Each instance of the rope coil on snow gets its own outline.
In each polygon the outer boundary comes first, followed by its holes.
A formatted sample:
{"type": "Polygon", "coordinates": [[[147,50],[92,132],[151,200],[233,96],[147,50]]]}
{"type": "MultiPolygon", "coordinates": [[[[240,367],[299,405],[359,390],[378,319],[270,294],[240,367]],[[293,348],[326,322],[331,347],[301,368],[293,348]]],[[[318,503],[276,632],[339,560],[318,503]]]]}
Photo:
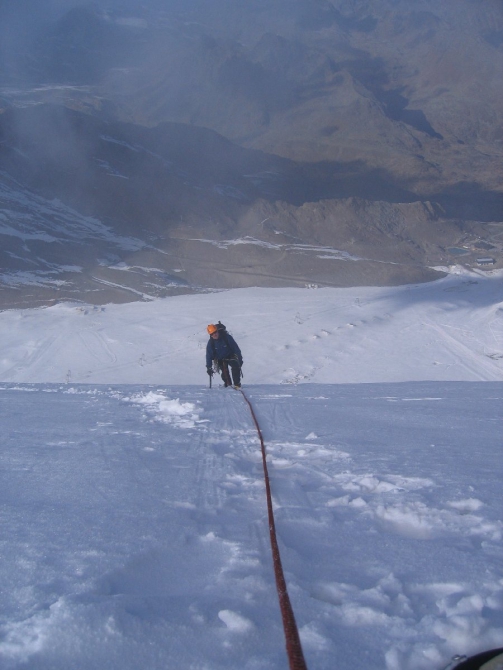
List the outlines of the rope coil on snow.
{"type": "Polygon", "coordinates": [[[297,626],[287,590],[286,581],[284,576],[276,534],[271,492],[267,466],[265,445],[261,430],[252,405],[244,392],[240,390],[249,408],[260,440],[266,492],[269,527],[275,577],[285,636],[287,654],[289,662],[290,670],[307,670],[297,626]]]}

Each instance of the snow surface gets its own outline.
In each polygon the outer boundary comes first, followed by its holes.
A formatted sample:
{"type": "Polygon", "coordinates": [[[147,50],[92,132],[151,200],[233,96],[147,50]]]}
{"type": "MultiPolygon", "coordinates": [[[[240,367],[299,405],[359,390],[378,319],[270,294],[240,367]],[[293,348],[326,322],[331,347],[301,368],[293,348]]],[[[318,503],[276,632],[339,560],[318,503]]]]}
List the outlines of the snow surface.
{"type": "Polygon", "coordinates": [[[247,405],[238,391],[208,386],[204,363],[205,325],[220,318],[239,342],[244,354],[244,390],[254,406],[266,443],[279,542],[289,591],[309,670],[442,670],[454,657],[503,645],[503,505],[502,500],[503,274],[456,272],[432,284],[396,288],[310,289],[246,289],[103,307],[62,304],[50,308],[0,312],[0,402],[2,421],[0,457],[0,668],[40,670],[164,669],[203,670],[282,670],[288,667],[271,559],[260,446],[247,405]]]}

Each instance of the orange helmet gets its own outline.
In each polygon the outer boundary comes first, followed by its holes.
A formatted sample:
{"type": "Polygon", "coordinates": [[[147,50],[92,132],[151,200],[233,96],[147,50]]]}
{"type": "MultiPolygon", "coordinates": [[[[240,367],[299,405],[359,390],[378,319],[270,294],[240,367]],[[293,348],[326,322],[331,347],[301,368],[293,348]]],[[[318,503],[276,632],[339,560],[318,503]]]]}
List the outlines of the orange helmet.
{"type": "Polygon", "coordinates": [[[207,332],[208,332],[210,336],[218,330],[216,325],[212,324],[209,324],[207,327],[207,332]]]}

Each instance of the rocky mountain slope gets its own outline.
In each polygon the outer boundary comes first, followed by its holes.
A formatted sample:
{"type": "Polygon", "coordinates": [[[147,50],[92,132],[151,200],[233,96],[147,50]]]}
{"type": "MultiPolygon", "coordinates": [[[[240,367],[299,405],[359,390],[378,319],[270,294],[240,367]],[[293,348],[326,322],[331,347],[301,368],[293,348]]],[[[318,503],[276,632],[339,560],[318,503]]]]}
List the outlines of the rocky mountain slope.
{"type": "Polygon", "coordinates": [[[440,5],[429,0],[332,0],[249,0],[238,4],[230,0],[138,3],[121,1],[85,5],[50,1],[44,18],[29,19],[32,2],[26,0],[4,17],[0,133],[0,293],[3,306],[72,297],[97,302],[138,299],[175,292],[237,286],[398,284],[432,279],[436,268],[461,261],[474,265],[482,256],[501,267],[503,223],[502,166],[503,140],[503,4],[499,1],[448,0],[440,5]]]}

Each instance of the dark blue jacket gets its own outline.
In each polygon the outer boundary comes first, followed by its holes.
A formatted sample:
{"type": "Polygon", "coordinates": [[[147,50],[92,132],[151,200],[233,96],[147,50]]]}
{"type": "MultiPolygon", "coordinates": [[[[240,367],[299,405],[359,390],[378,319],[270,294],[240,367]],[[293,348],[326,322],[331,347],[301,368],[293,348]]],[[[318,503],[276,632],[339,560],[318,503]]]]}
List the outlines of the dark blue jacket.
{"type": "Polygon", "coordinates": [[[225,359],[229,359],[236,355],[241,366],[242,362],[242,357],[240,349],[234,339],[229,333],[220,331],[219,338],[217,339],[210,338],[207,344],[206,351],[206,366],[211,368],[214,357],[220,360],[225,359]]]}

